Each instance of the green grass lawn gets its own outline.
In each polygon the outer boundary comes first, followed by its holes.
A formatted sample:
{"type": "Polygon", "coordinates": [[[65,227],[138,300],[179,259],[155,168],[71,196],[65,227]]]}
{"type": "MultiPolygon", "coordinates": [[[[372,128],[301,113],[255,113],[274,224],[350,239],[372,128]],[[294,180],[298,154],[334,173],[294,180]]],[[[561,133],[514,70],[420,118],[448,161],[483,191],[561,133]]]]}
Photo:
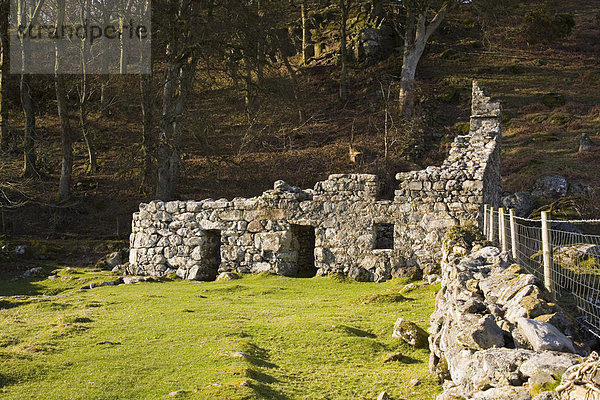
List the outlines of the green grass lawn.
{"type": "Polygon", "coordinates": [[[211,399],[374,399],[384,389],[395,399],[432,399],[440,389],[435,378],[428,373],[428,350],[413,348],[391,336],[395,320],[402,315],[426,329],[438,286],[422,286],[401,296],[395,295],[408,281],[399,279],[384,283],[361,283],[329,278],[298,279],[264,275],[246,276],[239,280],[224,282],[177,281],[95,288],[87,291],[76,291],[82,284],[104,279],[110,273],[93,273],[72,269],[58,274],[78,278],[68,281],[55,280],[0,282],[0,294],[38,294],[34,296],[15,296],[0,298],[0,399],[157,399],[168,398],[211,399]],[[405,357],[400,361],[382,363],[385,355],[400,351],[405,357]],[[411,388],[408,382],[417,377],[423,384],[411,388]]]}

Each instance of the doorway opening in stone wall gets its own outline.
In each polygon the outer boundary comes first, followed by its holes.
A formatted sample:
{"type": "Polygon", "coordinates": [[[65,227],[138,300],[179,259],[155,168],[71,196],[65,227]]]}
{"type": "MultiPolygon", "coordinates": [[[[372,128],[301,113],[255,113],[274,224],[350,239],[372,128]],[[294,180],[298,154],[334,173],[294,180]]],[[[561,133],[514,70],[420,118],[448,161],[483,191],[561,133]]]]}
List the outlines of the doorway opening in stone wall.
{"type": "Polygon", "coordinates": [[[380,223],[375,225],[374,229],[375,233],[375,242],[374,249],[394,249],[394,224],[380,223]]]}
{"type": "Polygon", "coordinates": [[[313,277],[317,274],[317,269],[314,262],[315,258],[314,254],[315,248],[315,227],[308,225],[297,225],[291,224],[291,231],[293,238],[294,247],[296,247],[298,254],[297,262],[298,266],[298,270],[297,277],[313,277]]]}
{"type": "Polygon", "coordinates": [[[205,240],[202,253],[202,264],[204,264],[205,275],[204,280],[215,280],[218,274],[218,270],[221,263],[221,247],[222,243],[221,238],[221,231],[217,230],[205,230],[205,240]]]}

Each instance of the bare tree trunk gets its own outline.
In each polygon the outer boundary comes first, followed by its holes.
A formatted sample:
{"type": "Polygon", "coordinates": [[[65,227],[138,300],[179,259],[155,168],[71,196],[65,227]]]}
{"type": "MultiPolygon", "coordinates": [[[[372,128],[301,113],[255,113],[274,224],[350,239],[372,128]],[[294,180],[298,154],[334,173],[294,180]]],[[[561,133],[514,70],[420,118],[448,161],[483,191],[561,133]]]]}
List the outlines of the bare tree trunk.
{"type": "MultiPolygon", "coordinates": [[[[29,50],[28,41],[24,36],[20,36],[21,52],[21,60],[20,93],[21,101],[25,122],[24,126],[23,147],[24,159],[23,176],[32,177],[40,177],[36,167],[36,161],[34,137],[35,129],[35,116],[33,106],[33,99],[31,95],[31,87],[29,81],[29,76],[26,72],[26,68],[29,62],[29,50]]],[[[29,26],[31,20],[27,21],[28,10],[23,1],[19,0],[18,5],[19,26],[29,26]]]]}
{"type": "Polygon", "coordinates": [[[414,79],[416,71],[416,65],[414,62],[414,57],[416,54],[414,50],[414,40],[416,22],[415,13],[416,11],[409,5],[407,8],[406,24],[404,41],[403,58],[401,73],[399,100],[400,111],[406,118],[410,118],[414,112],[414,79]]]}
{"type": "Polygon", "coordinates": [[[252,124],[254,117],[254,104],[252,92],[252,72],[249,64],[246,59],[244,61],[246,72],[244,79],[244,90],[243,88],[244,93],[245,109],[248,124],[252,124]]]}
{"type": "MultiPolygon", "coordinates": [[[[152,133],[153,125],[152,78],[152,66],[150,66],[150,70],[148,74],[140,73],[140,94],[142,117],[142,141],[141,145],[142,161],[142,169],[140,185],[140,191],[144,192],[146,187],[151,180],[152,164],[152,155],[155,151],[152,133]]],[[[150,0],[147,0],[142,11],[142,20],[146,19],[151,7],[150,0]]],[[[140,47],[140,66],[146,65],[146,55],[143,44],[140,47]]]]}
{"type": "Polygon", "coordinates": [[[157,183],[156,194],[157,198],[166,201],[172,199],[174,194],[170,189],[176,186],[171,182],[176,179],[172,174],[176,168],[171,165],[174,162],[179,163],[175,159],[179,156],[173,142],[173,129],[175,117],[175,95],[179,79],[180,68],[174,60],[175,56],[173,46],[169,44],[167,47],[167,61],[165,66],[163,87],[161,123],[157,153],[157,183]]]}
{"type": "MultiPolygon", "coordinates": [[[[61,61],[63,56],[62,41],[58,40],[56,44],[55,63],[55,82],[58,112],[61,128],[61,138],[62,160],[61,172],[59,184],[59,196],[60,200],[68,200],[71,196],[71,183],[73,160],[73,147],[72,149],[73,138],[68,113],[64,77],[61,73],[61,61]]],[[[58,0],[57,5],[57,27],[61,28],[64,24],[65,14],[65,0],[58,0]]]]}
{"type": "MultiPolygon", "coordinates": [[[[110,78],[108,68],[108,57],[104,56],[101,61],[101,65],[102,71],[101,80],[100,99],[101,115],[106,118],[110,116],[110,101],[109,86],[110,78]]],[[[103,20],[104,26],[109,26],[110,22],[110,13],[107,4],[103,4],[103,20]]]]}
{"type": "Polygon", "coordinates": [[[2,0],[0,3],[0,43],[1,47],[0,58],[0,150],[8,147],[9,132],[8,127],[8,109],[5,104],[6,84],[6,76],[8,72],[9,50],[8,24],[9,6],[9,0],[2,0]]]}
{"type": "MultiPolygon", "coordinates": [[[[156,196],[160,199],[166,201],[174,197],[180,171],[180,157],[178,146],[181,134],[181,122],[186,104],[187,98],[191,90],[197,62],[192,52],[188,55],[187,50],[193,46],[192,40],[193,36],[190,31],[181,32],[177,31],[180,26],[173,21],[169,27],[163,85],[163,104],[159,136],[157,147],[157,179],[156,196]]],[[[184,20],[189,23],[190,29],[197,23],[196,18],[197,9],[199,2],[192,0],[179,0],[179,8],[177,12],[178,19],[184,20]]]]}
{"type": "Polygon", "coordinates": [[[349,0],[340,0],[339,5],[341,12],[341,19],[340,32],[341,38],[340,51],[341,73],[340,82],[339,97],[341,102],[344,103],[347,101],[347,63],[346,56],[347,58],[346,31],[346,27],[348,15],[349,0]]]}
{"type": "Polygon", "coordinates": [[[409,2],[406,7],[407,13],[407,18],[404,45],[403,63],[401,73],[400,90],[399,97],[400,111],[405,118],[409,118],[413,116],[415,111],[415,80],[416,68],[425,48],[427,42],[432,33],[435,31],[445,16],[447,10],[445,5],[439,10],[431,21],[427,25],[427,10],[418,10],[413,2],[409,2]]]}
{"type": "Polygon", "coordinates": [[[141,145],[142,161],[142,175],[140,185],[140,191],[144,188],[150,180],[152,168],[152,155],[153,151],[152,130],[152,106],[151,95],[152,97],[151,86],[152,76],[143,74],[140,77],[140,93],[142,117],[142,141],[141,145]]]}
{"type": "MultiPolygon", "coordinates": [[[[120,74],[126,74],[127,72],[127,60],[126,47],[124,44],[124,34],[120,34],[120,74]]],[[[124,32],[124,16],[120,16],[119,19],[119,30],[120,32],[124,32]]]]}
{"type": "Polygon", "coordinates": [[[307,44],[308,38],[307,22],[306,13],[306,6],[304,0],[301,4],[301,10],[302,32],[302,65],[306,65],[308,61],[308,55],[307,50],[308,42],[307,44]]]}
{"type": "Polygon", "coordinates": [[[264,39],[265,34],[263,31],[263,24],[262,20],[263,14],[262,4],[260,0],[258,0],[257,3],[258,29],[259,34],[257,37],[256,66],[257,64],[257,81],[260,87],[262,86],[264,79],[264,69],[265,59],[264,50],[265,52],[264,39]]]}
{"type": "Polygon", "coordinates": [[[25,120],[23,146],[24,156],[24,161],[23,176],[32,177],[40,177],[36,167],[36,161],[34,135],[35,131],[35,116],[33,108],[33,100],[31,94],[31,90],[28,75],[22,73],[20,83],[21,101],[25,120]]]}
{"type": "MultiPolygon", "coordinates": [[[[89,48],[88,38],[83,38],[81,42],[81,65],[82,69],[81,80],[81,84],[79,96],[79,114],[80,126],[87,150],[88,154],[88,160],[87,173],[95,173],[97,170],[97,156],[93,136],[89,128],[87,117],[88,117],[89,87],[89,81],[87,73],[87,63],[89,48]]],[[[80,19],[82,26],[85,22],[85,21],[90,19],[91,7],[91,0],[85,0],[81,7],[80,19]]]]}
{"type": "Polygon", "coordinates": [[[306,121],[305,111],[302,102],[300,101],[299,90],[299,85],[297,77],[296,72],[291,66],[287,57],[284,53],[280,47],[280,53],[285,66],[292,80],[294,88],[293,89],[294,98],[296,105],[298,109],[299,119],[299,123],[302,124],[306,121]]]}

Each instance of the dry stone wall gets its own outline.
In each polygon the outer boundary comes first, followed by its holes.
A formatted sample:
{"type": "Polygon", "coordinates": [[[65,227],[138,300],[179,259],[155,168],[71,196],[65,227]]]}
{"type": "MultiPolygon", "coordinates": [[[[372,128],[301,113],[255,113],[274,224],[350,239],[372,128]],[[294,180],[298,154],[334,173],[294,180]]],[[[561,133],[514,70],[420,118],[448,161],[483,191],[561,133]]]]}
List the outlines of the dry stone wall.
{"type": "Polygon", "coordinates": [[[519,266],[511,263],[507,254],[494,247],[476,247],[469,249],[462,244],[448,240],[444,245],[442,264],[442,287],[436,298],[436,309],[431,318],[429,342],[431,351],[430,370],[444,381],[444,392],[438,396],[437,400],[461,399],[522,400],[559,398],[555,392],[548,392],[536,398],[545,384],[551,384],[568,369],[580,362],[580,355],[586,355],[590,348],[585,332],[580,330],[574,319],[551,301],[550,296],[533,275],[523,273],[519,266]]]}
{"type": "Polygon", "coordinates": [[[474,81],[470,133],[455,139],[448,158],[441,167],[429,167],[425,170],[397,174],[398,186],[393,200],[379,200],[380,183],[376,175],[364,174],[335,174],[306,191],[277,180],[272,188],[258,197],[195,201],[152,202],[140,205],[140,210],[133,215],[130,258],[130,273],[160,276],[173,272],[185,279],[214,279],[218,272],[232,271],[241,273],[268,271],[287,276],[342,273],[360,281],[382,281],[397,276],[412,275],[421,271],[429,275],[438,264],[444,230],[450,226],[480,219],[484,202],[499,206],[501,191],[500,162],[501,104],[491,100],[474,81]]]}

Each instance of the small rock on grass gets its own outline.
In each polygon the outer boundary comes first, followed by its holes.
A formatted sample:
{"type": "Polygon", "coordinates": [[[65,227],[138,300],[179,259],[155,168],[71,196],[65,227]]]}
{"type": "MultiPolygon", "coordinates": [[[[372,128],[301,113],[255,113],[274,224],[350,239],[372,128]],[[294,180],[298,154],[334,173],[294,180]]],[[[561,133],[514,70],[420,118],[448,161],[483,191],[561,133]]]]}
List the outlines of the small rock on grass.
{"type": "Polygon", "coordinates": [[[228,356],[237,358],[246,359],[250,358],[250,355],[247,353],[238,351],[236,352],[230,352],[222,353],[223,356],[228,356]]]}
{"type": "Polygon", "coordinates": [[[230,272],[223,272],[215,279],[218,281],[226,281],[238,279],[241,277],[238,274],[230,272]]]}
{"type": "Polygon", "coordinates": [[[386,391],[383,391],[378,395],[377,400],[389,400],[390,398],[386,391]]]}
{"type": "Polygon", "coordinates": [[[168,395],[173,397],[181,395],[186,393],[185,391],[181,390],[176,390],[178,391],[173,391],[169,393],[170,394],[168,395]]]}
{"type": "Polygon", "coordinates": [[[392,336],[396,338],[400,338],[409,344],[414,347],[421,348],[425,348],[428,344],[428,333],[421,328],[412,321],[406,320],[400,317],[397,320],[394,326],[394,330],[392,336]]]}
{"type": "Polygon", "coordinates": [[[413,387],[417,386],[421,384],[421,381],[419,379],[415,378],[416,379],[412,379],[409,383],[409,386],[412,387],[413,387]]]}
{"type": "Polygon", "coordinates": [[[386,355],[383,359],[383,363],[386,363],[394,361],[402,361],[403,357],[404,357],[402,353],[398,352],[394,353],[391,353],[386,355]]]}

